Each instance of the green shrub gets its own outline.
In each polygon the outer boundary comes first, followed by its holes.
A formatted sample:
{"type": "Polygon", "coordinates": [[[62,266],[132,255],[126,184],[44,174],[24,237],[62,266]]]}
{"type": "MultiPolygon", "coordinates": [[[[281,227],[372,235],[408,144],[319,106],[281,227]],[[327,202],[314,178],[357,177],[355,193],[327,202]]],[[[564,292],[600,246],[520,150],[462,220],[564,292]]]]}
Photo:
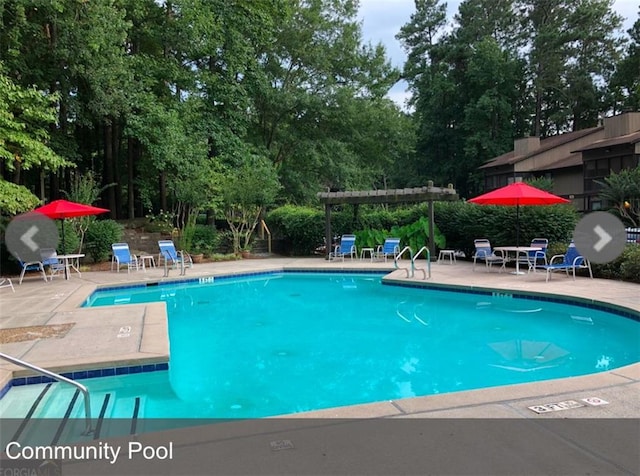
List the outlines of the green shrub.
{"type": "Polygon", "coordinates": [[[233,233],[229,230],[224,230],[222,231],[216,232],[215,246],[210,255],[210,257],[215,254],[216,255],[220,255],[233,254],[233,233]]]}
{"type": "Polygon", "coordinates": [[[62,220],[56,220],[56,226],[58,227],[59,235],[59,243],[56,249],[62,254],[66,254],[78,252],[78,249],[80,245],[80,239],[73,228],[69,223],[65,223],[64,230],[64,238],[62,232],[62,220]]]}
{"type": "Polygon", "coordinates": [[[622,280],[640,283],[640,245],[635,244],[631,244],[626,246],[625,250],[622,255],[622,262],[620,266],[620,275],[622,280]]]}
{"type": "MultiPolygon", "coordinates": [[[[573,207],[565,205],[520,207],[520,224],[519,239],[517,235],[516,207],[503,206],[481,206],[463,202],[435,202],[435,221],[446,238],[448,248],[459,249],[465,252],[466,256],[471,256],[474,250],[473,239],[485,238],[490,240],[493,246],[522,244],[529,244],[532,239],[538,237],[549,239],[549,243],[558,242],[568,242],[571,238],[574,229],[579,216],[573,207]]],[[[562,251],[566,251],[566,245],[562,251]]]]}
{"type": "Polygon", "coordinates": [[[87,252],[95,262],[101,262],[107,260],[111,252],[111,244],[119,242],[122,238],[123,230],[123,226],[113,220],[97,220],[90,225],[85,236],[85,244],[87,252]]]}
{"type": "MultiPolygon", "coordinates": [[[[421,248],[428,245],[429,241],[429,221],[424,215],[414,222],[403,226],[393,225],[390,230],[370,229],[360,230],[355,233],[357,238],[356,243],[359,248],[364,247],[369,247],[374,248],[384,243],[385,239],[389,237],[400,238],[401,243],[401,247],[409,246],[415,254],[421,248]]],[[[437,248],[442,249],[446,247],[446,239],[435,224],[434,231],[434,239],[437,248]]]]}
{"type": "MultiPolygon", "coordinates": [[[[447,247],[464,251],[467,256],[471,256],[474,250],[473,240],[477,238],[488,238],[494,246],[516,244],[517,221],[515,207],[479,206],[458,200],[458,202],[434,202],[434,220],[439,234],[436,245],[441,248],[445,242],[447,247]]],[[[425,203],[388,209],[378,206],[360,206],[356,217],[352,205],[334,206],[331,214],[332,234],[338,236],[358,230],[358,246],[375,246],[383,242],[395,227],[400,228],[414,224],[422,220],[428,221],[428,207],[425,203]]],[[[324,211],[320,209],[287,205],[274,210],[267,215],[267,223],[275,236],[284,240],[287,248],[295,255],[309,255],[324,240],[324,211]]],[[[535,237],[548,238],[550,242],[569,242],[579,215],[570,205],[520,207],[520,223],[519,244],[526,245],[535,237]]],[[[410,243],[405,239],[403,245],[410,243]]],[[[415,243],[424,241],[416,239],[415,243]]]]}
{"type": "MultiPolygon", "coordinates": [[[[265,219],[273,235],[284,240],[286,248],[294,255],[307,255],[312,254],[315,249],[322,241],[324,234],[324,212],[318,209],[290,205],[286,205],[270,211],[265,219]]],[[[340,226],[337,226],[333,233],[339,233],[340,226]]]]}
{"type": "MultiPolygon", "coordinates": [[[[391,237],[399,238],[399,236],[394,236],[388,231],[384,229],[376,229],[373,228],[369,229],[360,230],[355,233],[356,237],[356,244],[358,248],[368,247],[374,249],[378,246],[384,243],[385,239],[391,237]]],[[[402,239],[401,242],[402,245],[402,239]]]]}
{"type": "Polygon", "coordinates": [[[620,255],[610,262],[600,264],[592,263],[592,270],[595,277],[600,278],[622,280],[633,282],[640,282],[640,246],[635,244],[628,244],[620,255]]]}
{"type": "Polygon", "coordinates": [[[395,225],[399,225],[398,218],[398,213],[395,211],[391,211],[387,209],[377,208],[372,208],[374,209],[364,211],[359,222],[360,228],[367,229],[388,230],[395,225]]]}
{"type": "Polygon", "coordinates": [[[219,247],[220,237],[213,226],[209,225],[195,225],[192,238],[191,239],[191,247],[193,254],[202,253],[210,256],[219,247]]]}
{"type": "Polygon", "coordinates": [[[148,222],[145,226],[146,232],[157,232],[165,234],[168,234],[172,232],[175,226],[175,213],[161,210],[160,211],[157,216],[150,211],[146,216],[148,222]]]}
{"type": "Polygon", "coordinates": [[[224,261],[232,261],[241,259],[241,256],[237,255],[233,253],[219,254],[221,253],[214,253],[208,256],[211,261],[217,262],[224,261]]]}
{"type": "Polygon", "coordinates": [[[547,248],[547,258],[550,260],[553,256],[560,255],[564,255],[568,248],[569,244],[568,240],[567,242],[562,241],[562,242],[555,241],[557,242],[550,242],[547,248]]]}

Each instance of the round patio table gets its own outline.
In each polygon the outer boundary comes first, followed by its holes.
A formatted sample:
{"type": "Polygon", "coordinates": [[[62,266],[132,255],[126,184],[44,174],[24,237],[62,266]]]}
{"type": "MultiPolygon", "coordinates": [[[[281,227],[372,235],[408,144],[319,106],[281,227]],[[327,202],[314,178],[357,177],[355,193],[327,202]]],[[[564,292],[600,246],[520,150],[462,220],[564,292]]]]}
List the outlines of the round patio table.
{"type": "Polygon", "coordinates": [[[519,260],[518,258],[521,252],[527,257],[529,251],[542,251],[542,247],[538,247],[510,246],[505,246],[501,247],[495,247],[493,251],[500,251],[505,253],[505,258],[508,260],[509,253],[515,253],[516,263],[516,271],[511,273],[516,275],[527,274],[520,271],[519,264],[519,260]]]}
{"type": "Polygon", "coordinates": [[[65,279],[68,280],[70,279],[70,275],[69,268],[73,269],[77,272],[80,277],[81,273],[79,269],[79,259],[85,257],[85,254],[65,254],[55,256],[59,259],[64,260],[65,274],[65,279]]]}

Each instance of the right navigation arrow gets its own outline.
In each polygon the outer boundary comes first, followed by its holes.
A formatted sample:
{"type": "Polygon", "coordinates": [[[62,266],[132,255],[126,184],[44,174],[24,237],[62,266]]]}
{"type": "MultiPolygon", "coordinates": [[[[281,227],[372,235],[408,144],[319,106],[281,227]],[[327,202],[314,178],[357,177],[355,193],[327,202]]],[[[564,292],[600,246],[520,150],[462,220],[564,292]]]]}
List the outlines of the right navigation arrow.
{"type": "Polygon", "coordinates": [[[596,252],[600,252],[604,247],[612,241],[612,236],[603,229],[600,225],[596,225],[593,230],[597,234],[600,239],[592,246],[596,252]]]}

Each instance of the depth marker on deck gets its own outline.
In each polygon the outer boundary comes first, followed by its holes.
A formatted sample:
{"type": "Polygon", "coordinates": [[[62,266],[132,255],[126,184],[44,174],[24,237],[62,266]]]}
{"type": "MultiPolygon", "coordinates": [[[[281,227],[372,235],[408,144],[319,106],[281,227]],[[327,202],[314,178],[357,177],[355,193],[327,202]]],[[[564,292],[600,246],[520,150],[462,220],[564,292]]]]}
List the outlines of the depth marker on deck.
{"type": "Polygon", "coordinates": [[[526,407],[539,414],[576,408],[582,407],[586,406],[584,404],[574,400],[565,401],[540,405],[537,405],[526,407]]]}

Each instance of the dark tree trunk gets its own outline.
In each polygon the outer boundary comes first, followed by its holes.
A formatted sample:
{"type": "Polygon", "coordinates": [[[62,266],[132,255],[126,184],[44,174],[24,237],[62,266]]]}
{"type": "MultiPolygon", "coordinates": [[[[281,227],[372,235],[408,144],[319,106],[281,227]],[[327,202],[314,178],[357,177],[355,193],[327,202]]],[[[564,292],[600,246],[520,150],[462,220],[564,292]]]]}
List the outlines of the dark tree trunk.
{"type": "Polygon", "coordinates": [[[58,198],[60,191],[60,184],[58,172],[53,172],[49,174],[50,178],[50,183],[49,198],[53,200],[57,198],[58,198]]]}
{"type": "MultiPolygon", "coordinates": [[[[104,149],[103,172],[103,181],[105,185],[110,185],[114,183],[115,179],[114,174],[113,139],[113,126],[109,119],[104,123],[104,149]]],[[[110,218],[115,219],[117,218],[116,202],[115,195],[115,188],[112,186],[108,186],[104,192],[104,199],[106,207],[110,210],[110,218]]]]}
{"type": "Polygon", "coordinates": [[[159,182],[160,202],[160,206],[162,210],[167,211],[168,209],[167,192],[167,188],[166,181],[167,179],[165,171],[161,171],[159,177],[159,182]]]}
{"type": "Polygon", "coordinates": [[[533,135],[536,137],[540,137],[541,131],[541,127],[542,105],[542,92],[538,89],[536,93],[535,116],[534,126],[534,130],[533,135]]]}
{"type": "Polygon", "coordinates": [[[127,215],[129,219],[135,218],[135,213],[134,174],[135,173],[134,166],[134,157],[136,146],[136,140],[132,137],[128,137],[127,156],[127,215]]]}
{"type": "Polygon", "coordinates": [[[113,124],[112,140],[113,146],[113,163],[115,187],[115,208],[119,218],[121,214],[122,206],[122,189],[120,169],[120,151],[121,147],[120,126],[118,122],[114,121],[113,124]]]}

